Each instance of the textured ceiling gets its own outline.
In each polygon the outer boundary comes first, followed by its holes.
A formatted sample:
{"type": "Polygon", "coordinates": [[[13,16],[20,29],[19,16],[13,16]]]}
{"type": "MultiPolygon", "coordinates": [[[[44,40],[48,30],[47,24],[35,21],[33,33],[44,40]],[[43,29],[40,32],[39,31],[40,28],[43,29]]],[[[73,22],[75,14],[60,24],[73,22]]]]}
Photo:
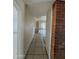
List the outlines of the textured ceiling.
{"type": "Polygon", "coordinates": [[[52,2],[52,0],[24,0],[25,2],[28,6],[30,10],[30,11],[34,17],[45,16],[48,10],[51,6],[52,2]]]}

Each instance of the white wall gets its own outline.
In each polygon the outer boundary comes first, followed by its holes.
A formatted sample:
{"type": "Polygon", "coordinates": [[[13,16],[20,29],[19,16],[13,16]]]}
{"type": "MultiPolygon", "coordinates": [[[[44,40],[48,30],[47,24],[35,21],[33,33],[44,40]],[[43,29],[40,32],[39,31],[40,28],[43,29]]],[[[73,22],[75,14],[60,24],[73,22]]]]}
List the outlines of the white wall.
{"type": "Polygon", "coordinates": [[[29,47],[29,45],[30,45],[33,38],[34,33],[35,21],[35,20],[29,10],[28,6],[26,6],[25,19],[24,23],[25,21],[25,30],[24,28],[25,32],[24,30],[25,42],[25,52],[26,54],[29,47]]]}
{"type": "MultiPolygon", "coordinates": [[[[14,6],[17,7],[19,15],[18,13],[18,17],[17,21],[18,19],[17,24],[18,24],[17,28],[18,26],[17,30],[17,39],[16,43],[17,43],[16,45],[14,40],[14,43],[14,45],[13,43],[14,47],[14,52],[17,54],[14,54],[14,59],[24,59],[24,57],[26,53],[33,38],[34,30],[33,31],[35,24],[35,22],[30,12],[28,7],[25,6],[27,5],[25,5],[23,0],[14,0],[13,3],[14,6]],[[17,48],[15,48],[16,46],[17,44],[17,48]],[[15,51],[16,49],[17,51],[18,52],[15,51]],[[17,57],[16,58],[16,56],[17,56],[17,57]]],[[[16,36],[14,36],[14,39],[15,39],[16,36]]]]}
{"type": "MultiPolygon", "coordinates": [[[[15,49],[17,50],[17,54],[13,56],[17,56],[17,57],[13,59],[24,59],[25,54],[24,53],[24,17],[25,9],[25,5],[23,1],[24,0],[13,0],[13,6],[15,6],[17,8],[18,12],[17,27],[18,27],[17,30],[17,44],[16,44],[15,43],[15,41],[13,45],[14,45],[14,47],[15,47],[15,44],[16,46],[17,45],[17,48],[14,48],[15,49]]],[[[15,52],[15,51],[14,50],[14,52],[15,52]]]]}
{"type": "Polygon", "coordinates": [[[51,46],[51,37],[52,31],[51,33],[52,29],[52,9],[50,8],[47,13],[46,26],[46,41],[45,39],[46,44],[46,48],[49,58],[50,59],[51,46]]]}
{"type": "Polygon", "coordinates": [[[17,54],[16,56],[17,52],[17,18],[18,12],[16,8],[16,7],[13,6],[13,56],[14,54],[13,58],[16,59],[17,58],[17,54]]]}

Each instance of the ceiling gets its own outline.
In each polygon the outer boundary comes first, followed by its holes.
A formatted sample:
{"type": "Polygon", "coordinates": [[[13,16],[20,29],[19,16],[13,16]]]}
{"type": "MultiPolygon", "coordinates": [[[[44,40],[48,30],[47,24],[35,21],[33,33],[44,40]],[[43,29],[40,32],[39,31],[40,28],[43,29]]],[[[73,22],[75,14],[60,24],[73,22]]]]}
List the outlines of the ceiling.
{"type": "Polygon", "coordinates": [[[34,17],[45,16],[48,10],[51,6],[52,2],[52,0],[24,0],[25,2],[25,4],[27,4],[30,10],[30,11],[34,17]]]}

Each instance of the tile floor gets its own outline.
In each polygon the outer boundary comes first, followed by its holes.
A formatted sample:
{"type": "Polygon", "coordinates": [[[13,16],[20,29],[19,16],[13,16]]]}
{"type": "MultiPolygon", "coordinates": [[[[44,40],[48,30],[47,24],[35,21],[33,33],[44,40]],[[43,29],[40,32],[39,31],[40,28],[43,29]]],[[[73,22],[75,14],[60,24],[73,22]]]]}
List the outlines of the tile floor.
{"type": "Polygon", "coordinates": [[[26,58],[24,59],[48,59],[48,58],[45,47],[44,46],[41,41],[42,41],[40,38],[40,34],[35,34],[34,38],[30,46],[26,55],[26,58]]]}

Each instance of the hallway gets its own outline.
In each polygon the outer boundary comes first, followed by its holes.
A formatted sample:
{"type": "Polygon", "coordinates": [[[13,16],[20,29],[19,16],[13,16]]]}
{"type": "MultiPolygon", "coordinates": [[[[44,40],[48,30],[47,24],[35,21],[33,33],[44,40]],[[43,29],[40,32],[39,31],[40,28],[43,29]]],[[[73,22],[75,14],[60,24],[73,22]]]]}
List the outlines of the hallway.
{"type": "Polygon", "coordinates": [[[27,53],[25,59],[48,59],[47,53],[45,48],[42,42],[40,34],[38,33],[39,34],[35,34],[34,37],[33,41],[32,41],[27,53]]]}
{"type": "Polygon", "coordinates": [[[14,56],[14,59],[65,59],[65,1],[59,0],[14,0],[13,7],[14,7],[13,10],[13,44],[14,42],[13,47],[14,53],[12,54],[14,54],[13,58],[14,56]]]}

